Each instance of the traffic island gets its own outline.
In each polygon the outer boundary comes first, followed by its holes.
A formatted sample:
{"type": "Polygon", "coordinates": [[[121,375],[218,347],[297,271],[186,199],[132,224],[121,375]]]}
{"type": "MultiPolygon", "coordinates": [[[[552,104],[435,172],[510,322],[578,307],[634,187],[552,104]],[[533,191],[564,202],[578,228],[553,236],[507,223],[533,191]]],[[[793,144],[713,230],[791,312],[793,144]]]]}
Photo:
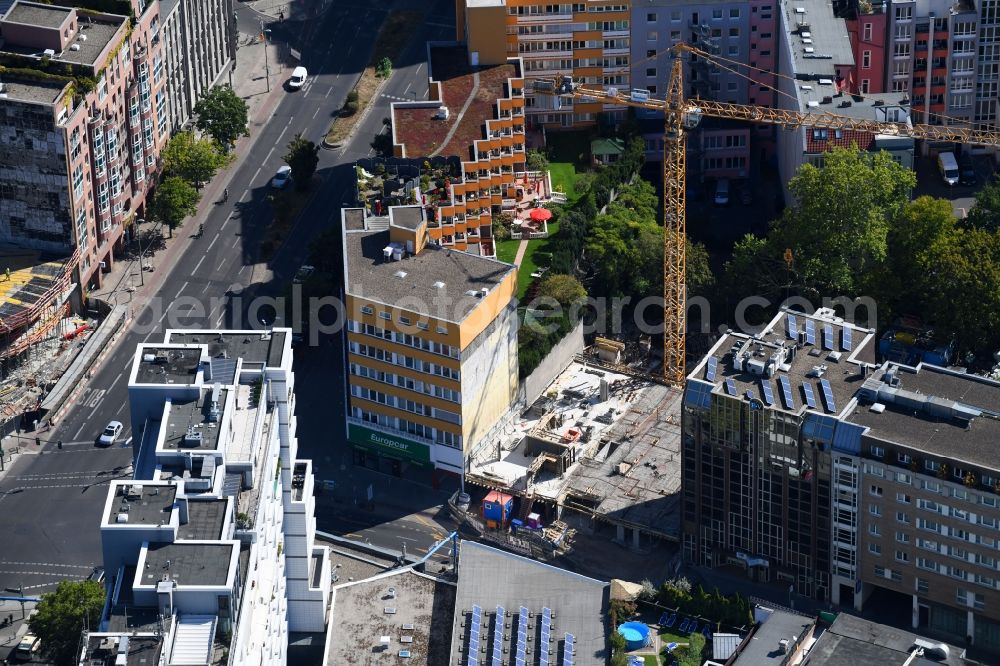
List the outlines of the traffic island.
{"type": "Polygon", "coordinates": [[[387,69],[385,65],[386,58],[389,63],[395,62],[409,42],[412,36],[423,23],[423,11],[394,11],[389,14],[379,31],[371,57],[347,101],[329,128],[323,143],[324,148],[337,148],[343,145],[364,118],[371,104],[377,97],[382,86],[391,74],[391,68],[387,69]]]}

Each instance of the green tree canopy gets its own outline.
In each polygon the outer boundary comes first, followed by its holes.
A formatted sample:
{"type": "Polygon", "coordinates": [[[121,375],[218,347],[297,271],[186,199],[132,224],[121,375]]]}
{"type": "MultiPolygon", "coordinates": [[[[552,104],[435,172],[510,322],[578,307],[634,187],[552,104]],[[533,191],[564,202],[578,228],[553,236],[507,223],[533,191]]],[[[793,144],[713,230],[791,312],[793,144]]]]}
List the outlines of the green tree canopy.
{"type": "Polygon", "coordinates": [[[203,183],[210,181],[218,169],[223,168],[232,158],[225,154],[215,140],[206,138],[197,138],[192,132],[186,131],[174,135],[169,141],[162,152],[165,172],[170,175],[178,176],[199,189],[203,183]]]}
{"type": "Polygon", "coordinates": [[[975,203],[969,211],[964,224],[987,231],[1000,231],[1000,180],[995,175],[976,195],[975,203]]]}
{"type": "Polygon", "coordinates": [[[55,591],[42,597],[37,606],[37,611],[28,621],[30,630],[40,639],[42,654],[56,666],[73,666],[77,664],[81,633],[85,627],[95,631],[99,623],[105,597],[104,586],[94,581],[64,581],[59,583],[55,591]]]}
{"type": "MultiPolygon", "coordinates": [[[[703,295],[715,284],[715,278],[710,265],[708,252],[704,244],[692,242],[689,237],[686,242],[686,283],[688,296],[703,295]]],[[[662,257],[662,250],[660,256],[662,257]]]]}
{"type": "Polygon", "coordinates": [[[293,181],[297,189],[302,190],[307,189],[318,164],[319,146],[313,142],[302,137],[300,132],[288,143],[288,151],[282,159],[291,167],[293,181]]]}
{"type": "Polygon", "coordinates": [[[168,176],[156,187],[148,214],[152,219],[168,226],[171,237],[175,228],[189,215],[194,215],[197,211],[197,206],[200,196],[193,186],[179,176],[168,176]]]}
{"type": "Polygon", "coordinates": [[[529,149],[526,154],[526,164],[529,171],[546,171],[549,166],[549,162],[544,152],[538,149],[529,149]]]}
{"type": "Polygon", "coordinates": [[[582,284],[572,275],[548,273],[542,280],[538,286],[537,296],[552,298],[564,308],[569,308],[572,304],[586,299],[587,293],[582,284]]]}
{"type": "Polygon", "coordinates": [[[228,152],[240,136],[249,136],[248,123],[248,108],[246,102],[241,98],[228,86],[215,86],[210,90],[196,103],[194,111],[197,116],[196,126],[213,137],[228,152]]]}
{"type": "Polygon", "coordinates": [[[792,249],[799,278],[807,289],[826,295],[855,294],[867,287],[866,278],[886,258],[888,234],[891,222],[909,200],[909,194],[916,183],[914,172],[897,164],[887,152],[870,153],[846,149],[836,149],[824,155],[825,164],[822,169],[806,163],[788,183],[795,201],[773,225],[770,235],[772,247],[792,249]]]}

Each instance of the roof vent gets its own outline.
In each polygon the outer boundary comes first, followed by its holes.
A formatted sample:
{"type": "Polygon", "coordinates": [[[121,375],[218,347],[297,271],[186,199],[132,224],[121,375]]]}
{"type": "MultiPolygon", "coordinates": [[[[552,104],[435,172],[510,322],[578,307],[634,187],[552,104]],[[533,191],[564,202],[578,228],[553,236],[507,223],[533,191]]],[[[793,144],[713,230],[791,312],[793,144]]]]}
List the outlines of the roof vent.
{"type": "Polygon", "coordinates": [[[809,54],[815,53],[815,49],[812,47],[808,47],[808,46],[804,48],[804,53],[809,54]]]}
{"type": "Polygon", "coordinates": [[[76,52],[74,51],[79,51],[81,47],[80,46],[80,45],[75,43],[70,45],[70,50],[76,52]]]}
{"type": "Polygon", "coordinates": [[[806,11],[804,7],[795,7],[794,10],[795,13],[801,15],[805,15],[806,11]]]}
{"type": "Polygon", "coordinates": [[[128,512],[119,512],[116,517],[116,523],[123,524],[128,522],[128,512]]]}
{"type": "Polygon", "coordinates": [[[779,639],[779,650],[781,654],[787,654],[789,649],[789,639],[779,639]]]}
{"type": "Polygon", "coordinates": [[[820,105],[818,101],[808,101],[807,103],[807,107],[814,108],[818,107],[820,105]]]}
{"type": "Polygon", "coordinates": [[[870,410],[875,413],[880,414],[885,411],[885,404],[876,402],[871,405],[870,410]]]}
{"type": "Polygon", "coordinates": [[[436,289],[442,289],[445,287],[445,283],[441,281],[437,281],[433,283],[433,287],[436,289]]]}
{"type": "Polygon", "coordinates": [[[809,85],[802,85],[801,84],[800,89],[804,91],[809,91],[813,90],[813,86],[809,85]]]}
{"type": "Polygon", "coordinates": [[[475,290],[469,290],[465,291],[465,296],[478,297],[479,293],[475,290]]]}
{"type": "Polygon", "coordinates": [[[55,51],[52,49],[45,49],[43,52],[43,57],[47,57],[51,58],[55,56],[55,51]]]}
{"type": "Polygon", "coordinates": [[[821,78],[817,81],[822,85],[833,85],[833,80],[829,78],[821,78]]]}
{"type": "Polygon", "coordinates": [[[394,277],[401,279],[405,278],[407,276],[407,272],[402,270],[399,270],[394,273],[394,277]]]}
{"type": "MultiPolygon", "coordinates": [[[[88,41],[87,40],[87,35],[85,34],[81,34],[78,36],[78,40],[82,42],[88,41]]],[[[86,28],[86,26],[83,27],[86,28]]]]}

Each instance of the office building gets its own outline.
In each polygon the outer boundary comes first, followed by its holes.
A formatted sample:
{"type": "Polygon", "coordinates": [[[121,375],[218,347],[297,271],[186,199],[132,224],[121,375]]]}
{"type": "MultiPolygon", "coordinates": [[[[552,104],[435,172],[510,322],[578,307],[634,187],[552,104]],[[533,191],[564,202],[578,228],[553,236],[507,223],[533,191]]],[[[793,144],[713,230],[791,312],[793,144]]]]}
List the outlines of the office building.
{"type": "Polygon", "coordinates": [[[516,266],[466,252],[449,249],[432,240],[425,208],[417,205],[389,207],[387,218],[369,217],[362,208],[342,210],[345,308],[349,367],[347,379],[349,398],[347,433],[357,464],[434,483],[463,474],[469,454],[509,410],[518,389],[516,290],[516,266]]]}
{"type": "Polygon", "coordinates": [[[217,2],[196,2],[192,0],[163,0],[160,4],[166,75],[167,103],[170,134],[178,131],[193,117],[195,103],[214,85],[227,83],[235,66],[236,41],[238,34],[232,0],[224,0],[217,2]]]}
{"type": "MultiPolygon", "coordinates": [[[[505,15],[507,57],[520,57],[524,62],[524,76],[528,79],[525,101],[530,127],[552,129],[588,126],[596,123],[598,114],[610,115],[611,120],[624,118],[624,107],[533,94],[530,80],[540,78],[552,79],[569,75],[579,82],[594,86],[610,86],[628,90],[630,84],[630,4],[628,0],[544,4],[531,0],[456,0],[456,40],[465,41],[477,32],[478,20],[474,14],[490,12],[490,17],[505,15]]],[[[475,50],[480,53],[493,52],[492,48],[475,50]]],[[[493,35],[500,32],[493,27],[493,35]]]]}
{"type": "Polygon", "coordinates": [[[297,458],[294,380],[290,329],[265,331],[168,331],[163,342],[139,344],[129,375],[129,410],[134,432],[134,479],[112,481],[101,522],[103,556],[108,578],[108,599],[98,633],[91,633],[84,649],[118,650],[141,641],[162,656],[162,664],[286,664],[289,632],[325,630],[331,576],[327,548],[315,544],[312,461],[297,458]]]}
{"type": "Polygon", "coordinates": [[[64,256],[79,252],[77,280],[85,289],[100,286],[103,275],[123,252],[131,223],[141,215],[158,166],[159,151],[166,138],[167,120],[163,58],[159,41],[159,3],[133,4],[134,22],[127,16],[16,0],[0,21],[0,53],[22,66],[4,72],[0,112],[0,241],[64,256]]]}

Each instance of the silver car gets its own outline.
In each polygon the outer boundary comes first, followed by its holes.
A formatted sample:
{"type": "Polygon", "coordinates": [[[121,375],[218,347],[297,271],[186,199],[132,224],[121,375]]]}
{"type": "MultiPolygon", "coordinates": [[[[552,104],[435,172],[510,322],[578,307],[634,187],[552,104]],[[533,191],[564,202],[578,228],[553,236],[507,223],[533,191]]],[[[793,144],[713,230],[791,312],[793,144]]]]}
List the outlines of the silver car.
{"type": "Polygon", "coordinates": [[[100,446],[112,446],[123,431],[123,423],[116,421],[111,421],[97,440],[100,446]]]}

